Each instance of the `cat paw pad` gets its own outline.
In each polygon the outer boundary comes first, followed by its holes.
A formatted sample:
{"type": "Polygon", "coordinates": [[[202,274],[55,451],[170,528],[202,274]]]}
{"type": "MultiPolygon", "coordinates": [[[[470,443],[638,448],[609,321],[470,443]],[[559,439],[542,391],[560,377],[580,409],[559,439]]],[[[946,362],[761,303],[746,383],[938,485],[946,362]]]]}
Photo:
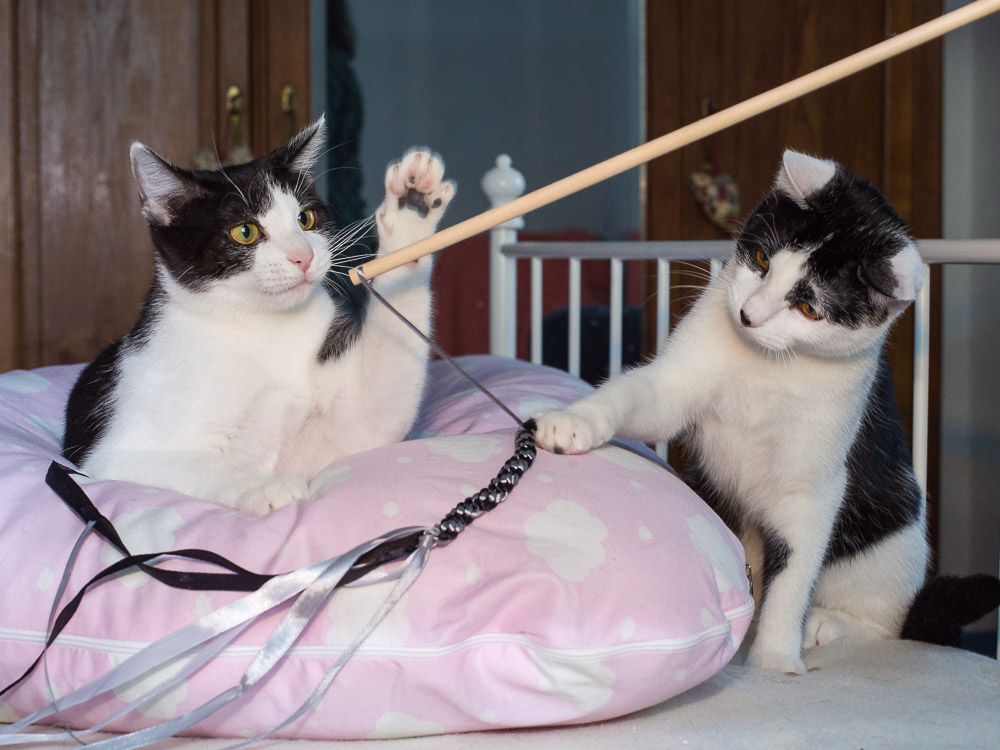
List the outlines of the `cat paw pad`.
{"type": "Polygon", "coordinates": [[[577,454],[584,453],[606,442],[611,436],[606,434],[592,421],[564,410],[544,412],[534,417],[536,424],[535,438],[538,445],[549,452],[560,454],[577,454]]]}
{"type": "Polygon", "coordinates": [[[444,179],[444,164],[439,156],[425,149],[415,149],[388,167],[385,178],[386,198],[376,215],[382,252],[390,252],[429,236],[433,233],[445,209],[455,194],[455,184],[444,179]]]}

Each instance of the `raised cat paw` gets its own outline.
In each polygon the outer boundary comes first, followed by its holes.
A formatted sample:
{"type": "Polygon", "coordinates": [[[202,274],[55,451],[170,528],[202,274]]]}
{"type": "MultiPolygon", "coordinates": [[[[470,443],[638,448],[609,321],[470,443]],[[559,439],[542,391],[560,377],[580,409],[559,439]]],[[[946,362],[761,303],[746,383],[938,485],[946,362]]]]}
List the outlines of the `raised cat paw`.
{"type": "Polygon", "coordinates": [[[560,454],[578,454],[587,452],[607,442],[612,436],[609,430],[589,419],[567,410],[544,412],[534,417],[536,424],[535,438],[538,445],[549,452],[560,454]]]}
{"type": "Polygon", "coordinates": [[[385,178],[386,197],[382,205],[375,214],[379,233],[380,253],[392,252],[433,234],[442,215],[455,193],[455,182],[444,180],[444,164],[439,156],[425,149],[413,149],[398,162],[389,165],[385,178]]]}
{"type": "Polygon", "coordinates": [[[236,504],[237,509],[259,516],[272,512],[302,499],[309,497],[309,489],[307,483],[298,476],[289,475],[269,479],[259,486],[243,492],[236,504]]]}

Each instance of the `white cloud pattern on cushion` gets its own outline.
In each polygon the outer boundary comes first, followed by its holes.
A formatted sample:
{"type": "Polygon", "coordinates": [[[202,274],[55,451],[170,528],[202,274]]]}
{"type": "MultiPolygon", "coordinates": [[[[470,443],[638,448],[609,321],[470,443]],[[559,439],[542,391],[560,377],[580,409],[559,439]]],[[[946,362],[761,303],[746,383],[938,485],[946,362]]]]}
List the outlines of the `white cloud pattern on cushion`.
{"type": "MultiPolygon", "coordinates": [[[[134,554],[141,554],[168,551],[175,547],[175,533],[186,524],[175,508],[167,506],[152,506],[119,515],[112,520],[126,546],[134,554]]],[[[118,575],[118,582],[130,588],[138,588],[152,580],[148,575],[139,571],[134,571],[118,575]]],[[[101,561],[109,566],[123,557],[111,544],[105,543],[100,552],[101,561]]]]}
{"type": "Polygon", "coordinates": [[[505,449],[498,438],[481,435],[470,435],[466,434],[432,439],[424,442],[428,449],[435,454],[448,456],[464,463],[479,463],[486,462],[503,453],[505,449]]]}
{"type": "MultiPolygon", "coordinates": [[[[187,662],[187,658],[179,658],[157,670],[122,687],[114,690],[115,695],[127,703],[137,699],[165,680],[175,675],[187,662]]],[[[178,706],[188,695],[188,686],[186,681],[181,681],[170,690],[137,707],[136,711],[150,718],[164,720],[178,716],[178,706]]],[[[109,653],[108,657],[115,668],[129,657],[125,654],[114,654],[109,653]]]]}
{"type": "Polygon", "coordinates": [[[39,589],[44,591],[49,589],[55,581],[55,575],[52,569],[46,566],[40,573],[37,581],[37,585],[39,589]]]}
{"type": "Polygon", "coordinates": [[[368,739],[384,739],[425,736],[439,734],[443,734],[445,731],[442,725],[429,721],[424,721],[406,713],[396,712],[391,712],[383,715],[377,720],[375,730],[368,735],[368,739]]]}
{"type": "Polygon", "coordinates": [[[318,474],[310,483],[309,488],[309,492],[310,498],[317,498],[330,487],[348,481],[352,476],[351,466],[342,465],[326,469],[318,474]]]}
{"type": "MultiPolygon", "coordinates": [[[[395,581],[387,581],[376,584],[339,589],[327,606],[327,611],[333,622],[326,636],[327,645],[338,647],[347,647],[368,623],[395,585],[395,581]]],[[[389,646],[401,646],[406,644],[410,631],[410,623],[406,611],[408,594],[404,594],[396,605],[365,641],[364,647],[389,646]]]]}
{"type": "Polygon", "coordinates": [[[637,472],[651,472],[656,471],[656,466],[652,462],[625,449],[610,445],[606,445],[593,451],[592,454],[600,457],[625,469],[637,472]]]}
{"type": "Polygon", "coordinates": [[[704,516],[696,516],[687,519],[687,524],[690,531],[690,539],[695,548],[707,557],[712,565],[719,593],[726,593],[739,584],[741,580],[745,579],[744,562],[736,559],[733,553],[720,534],[704,516]]]}
{"type": "Polygon", "coordinates": [[[465,579],[467,584],[471,586],[479,582],[483,577],[483,572],[479,565],[471,562],[466,570],[466,575],[465,579]]]}
{"type": "Polygon", "coordinates": [[[534,416],[543,411],[561,408],[565,404],[549,396],[531,395],[520,398],[518,403],[517,410],[519,415],[523,420],[534,416]]]}
{"type": "Polygon", "coordinates": [[[45,378],[31,371],[17,371],[5,374],[3,378],[0,378],[0,389],[9,392],[17,394],[24,394],[39,393],[48,390],[51,386],[51,382],[45,378]]]}
{"type": "Polygon", "coordinates": [[[543,693],[573,701],[585,714],[592,712],[607,703],[613,695],[613,685],[618,677],[614,671],[598,662],[561,661],[549,655],[542,656],[530,650],[529,655],[539,673],[538,689],[543,693]]]}
{"type": "Polygon", "coordinates": [[[592,515],[582,505],[564,500],[556,500],[549,504],[544,512],[534,514],[526,520],[524,530],[527,537],[526,546],[531,553],[544,559],[552,570],[563,579],[576,582],[585,580],[592,569],[602,564],[606,557],[603,541],[607,535],[607,528],[601,520],[592,515]]]}
{"type": "Polygon", "coordinates": [[[627,617],[619,624],[618,633],[622,640],[626,640],[630,639],[635,635],[636,629],[636,624],[633,618],[627,617]]]}
{"type": "Polygon", "coordinates": [[[60,419],[38,416],[29,416],[24,419],[30,425],[54,440],[61,444],[65,430],[64,420],[60,419]]]}
{"type": "Polygon", "coordinates": [[[212,611],[212,605],[211,600],[206,593],[201,593],[196,600],[194,609],[197,616],[201,617],[212,611]]]}

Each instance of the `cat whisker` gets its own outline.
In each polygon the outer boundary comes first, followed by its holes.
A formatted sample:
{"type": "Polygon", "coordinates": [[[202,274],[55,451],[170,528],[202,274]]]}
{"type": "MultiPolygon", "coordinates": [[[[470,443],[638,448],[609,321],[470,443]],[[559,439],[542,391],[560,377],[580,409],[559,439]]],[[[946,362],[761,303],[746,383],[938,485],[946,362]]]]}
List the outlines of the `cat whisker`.
{"type": "Polygon", "coordinates": [[[331,262],[335,262],[351,249],[359,247],[363,247],[366,251],[364,254],[370,257],[375,257],[377,253],[373,252],[370,247],[357,237],[354,237],[343,240],[331,249],[331,262]]]}
{"type": "Polygon", "coordinates": [[[373,223],[375,218],[375,212],[370,215],[362,219],[356,221],[338,230],[338,235],[348,231],[350,231],[359,226],[373,223]]]}
{"type": "Polygon", "coordinates": [[[347,170],[352,171],[362,171],[361,167],[340,166],[336,166],[327,169],[317,174],[313,175],[312,180],[314,183],[327,175],[335,172],[347,170]]]}
{"type": "Polygon", "coordinates": [[[333,238],[332,242],[334,246],[341,244],[371,230],[373,223],[364,223],[353,225],[346,230],[339,231],[333,238]]]}
{"type": "MultiPolygon", "coordinates": [[[[316,180],[322,175],[313,174],[311,169],[307,171],[298,173],[299,177],[294,191],[296,194],[301,186],[301,180],[305,178],[309,178],[309,185],[314,185],[316,180]]],[[[314,158],[313,165],[314,167],[321,160],[327,156],[339,146],[331,146],[319,152],[314,158]]]]}
{"type": "Polygon", "coordinates": [[[351,140],[344,141],[334,145],[332,145],[322,151],[317,157],[317,161],[327,156],[337,149],[350,144],[357,142],[357,139],[349,139],[351,140]]]}
{"type": "Polygon", "coordinates": [[[339,230],[338,232],[338,236],[356,229],[362,226],[371,227],[375,222],[375,213],[373,213],[367,217],[354,222],[339,230]]]}
{"type": "MultiPolygon", "coordinates": [[[[317,181],[331,172],[341,169],[350,169],[361,171],[361,167],[333,167],[317,174],[311,171],[305,172],[300,172],[293,193],[298,196],[303,187],[315,186],[317,181]],[[303,179],[308,179],[308,183],[303,183],[303,179]]],[[[314,165],[334,151],[338,148],[353,143],[357,139],[353,139],[330,146],[319,153],[315,158],[314,165]]]]}
{"type": "Polygon", "coordinates": [[[355,223],[339,233],[334,239],[331,249],[331,254],[335,257],[343,252],[350,247],[354,246],[358,237],[367,233],[374,226],[375,220],[374,214],[368,218],[355,223]]]}

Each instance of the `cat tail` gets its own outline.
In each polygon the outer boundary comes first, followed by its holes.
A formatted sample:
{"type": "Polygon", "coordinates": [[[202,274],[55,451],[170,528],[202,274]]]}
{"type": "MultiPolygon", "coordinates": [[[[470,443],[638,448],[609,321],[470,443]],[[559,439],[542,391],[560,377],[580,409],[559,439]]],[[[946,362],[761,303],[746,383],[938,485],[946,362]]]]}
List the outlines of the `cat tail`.
{"type": "Polygon", "coordinates": [[[958,646],[963,626],[970,624],[1000,606],[1000,578],[991,575],[979,574],[967,576],[941,576],[928,581],[917,594],[911,606],[900,635],[901,639],[916,640],[939,645],[958,646]]]}

